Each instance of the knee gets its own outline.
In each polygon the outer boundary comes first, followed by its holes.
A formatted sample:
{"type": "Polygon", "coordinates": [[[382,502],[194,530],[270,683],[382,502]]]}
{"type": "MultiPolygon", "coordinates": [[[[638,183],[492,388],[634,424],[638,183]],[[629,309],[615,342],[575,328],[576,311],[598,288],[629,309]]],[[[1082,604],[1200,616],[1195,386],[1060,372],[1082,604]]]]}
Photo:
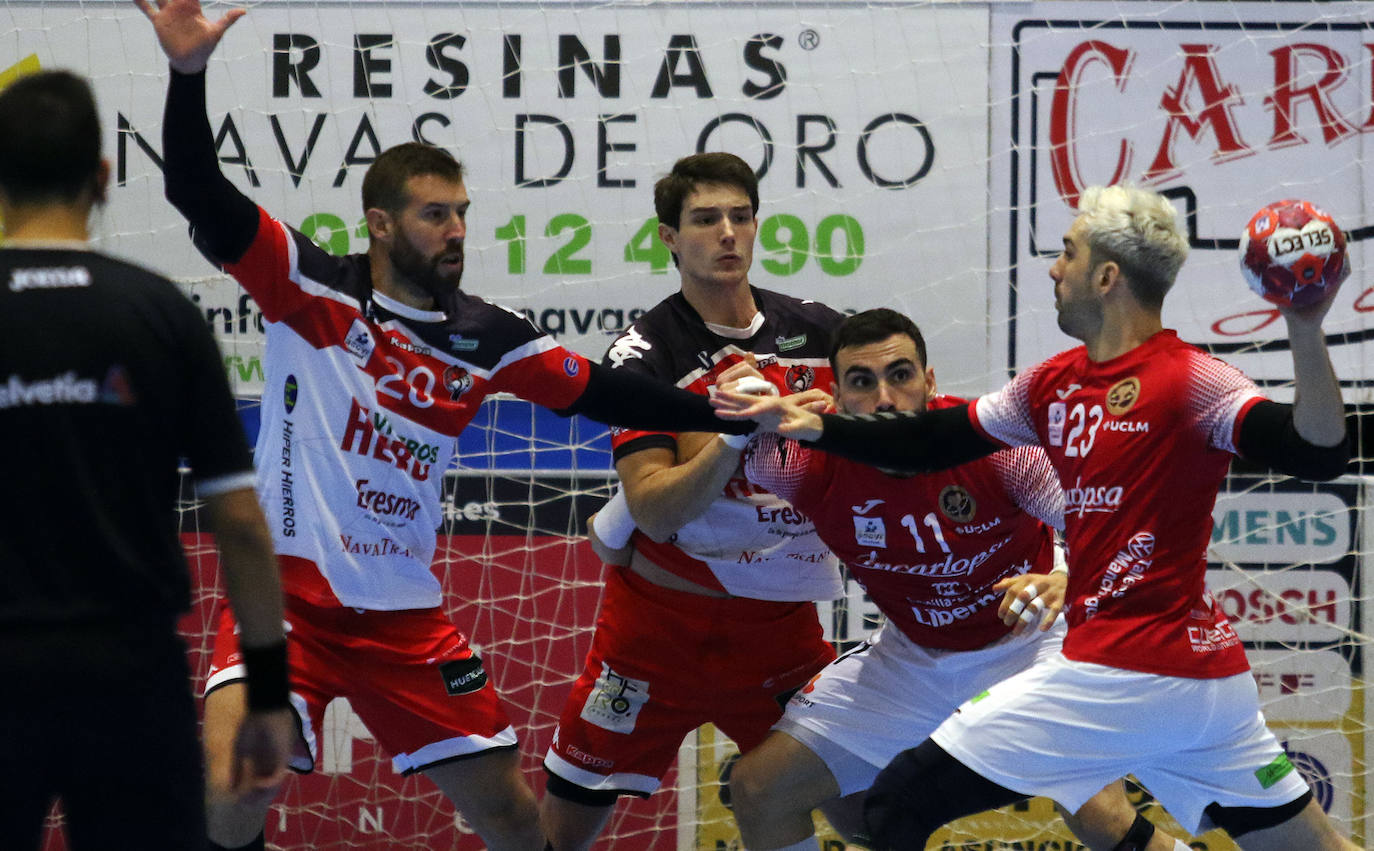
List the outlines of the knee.
{"type": "Polygon", "coordinates": [[[745,755],[734,764],[727,779],[727,798],[738,819],[748,821],[762,814],[789,811],[796,808],[797,803],[778,793],[778,778],[773,775],[762,762],[745,755]]]}
{"type": "MultiPolygon", "coordinates": [[[[1136,846],[1128,843],[1137,841],[1143,831],[1153,832],[1153,826],[1139,815],[1124,794],[1124,793],[1102,793],[1085,803],[1076,813],[1070,814],[1056,803],[1056,808],[1079,840],[1090,849],[1101,851],[1124,851],[1136,846]]],[[[1148,833],[1145,838],[1148,843],[1148,833]]]]}
{"type": "Polygon", "coordinates": [[[937,804],[928,792],[931,788],[931,761],[923,746],[902,752],[878,774],[864,801],[863,810],[864,831],[875,849],[901,851],[924,849],[929,836],[945,822],[935,811],[937,804]]]}

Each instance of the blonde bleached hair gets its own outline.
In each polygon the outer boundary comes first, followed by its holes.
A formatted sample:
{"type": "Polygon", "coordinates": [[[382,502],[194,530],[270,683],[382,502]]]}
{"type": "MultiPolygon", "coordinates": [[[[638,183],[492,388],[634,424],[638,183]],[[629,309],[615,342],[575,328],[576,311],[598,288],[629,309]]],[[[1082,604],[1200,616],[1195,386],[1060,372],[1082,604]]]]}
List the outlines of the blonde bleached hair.
{"type": "Polygon", "coordinates": [[[1172,286],[1188,252],[1188,240],[1181,231],[1174,206],[1162,195],[1130,185],[1091,186],[1083,191],[1078,208],[1084,239],[1091,252],[1091,262],[1094,268],[1101,262],[1115,261],[1121,269],[1131,293],[1143,304],[1158,309],[1172,286]]]}

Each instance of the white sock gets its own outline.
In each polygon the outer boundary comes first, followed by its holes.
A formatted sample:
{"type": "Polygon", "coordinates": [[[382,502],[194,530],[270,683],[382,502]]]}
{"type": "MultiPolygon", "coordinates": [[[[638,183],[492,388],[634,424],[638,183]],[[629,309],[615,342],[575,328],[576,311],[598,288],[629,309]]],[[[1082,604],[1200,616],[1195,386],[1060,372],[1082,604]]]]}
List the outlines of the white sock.
{"type": "Polygon", "coordinates": [[[1174,851],[1194,851],[1192,848],[1180,839],[1175,838],[1175,846],[1174,851]]]}

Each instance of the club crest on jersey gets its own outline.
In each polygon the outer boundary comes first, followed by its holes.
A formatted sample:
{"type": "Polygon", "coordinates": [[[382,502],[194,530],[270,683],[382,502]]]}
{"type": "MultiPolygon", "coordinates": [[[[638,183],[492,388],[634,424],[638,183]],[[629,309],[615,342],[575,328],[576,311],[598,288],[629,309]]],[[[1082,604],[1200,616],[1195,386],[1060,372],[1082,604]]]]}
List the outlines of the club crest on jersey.
{"type": "Polygon", "coordinates": [[[359,366],[365,366],[370,359],[372,354],[376,347],[376,342],[363,320],[355,318],[344,340],[344,346],[359,366]]]}
{"type": "Polygon", "coordinates": [[[451,400],[456,401],[473,387],[474,380],[467,369],[456,366],[448,366],[443,373],[443,385],[449,393],[451,400]]]}
{"type": "Polygon", "coordinates": [[[1130,410],[1138,399],[1140,391],[1140,381],[1134,376],[1118,382],[1106,393],[1107,410],[1115,416],[1121,416],[1130,410]]]}
{"type": "Polygon", "coordinates": [[[958,523],[967,523],[975,516],[977,507],[975,499],[964,487],[956,484],[951,484],[942,489],[938,498],[938,504],[941,511],[945,516],[958,523]]]}
{"type": "Polygon", "coordinates": [[[286,377],[283,389],[283,401],[285,410],[287,414],[292,413],[297,403],[298,397],[298,384],[296,376],[292,373],[286,377]]]}
{"type": "Polygon", "coordinates": [[[786,385],[792,393],[798,393],[808,389],[813,385],[815,377],[814,371],[811,367],[803,365],[793,365],[787,369],[785,376],[786,385]]]}
{"type": "Polygon", "coordinates": [[[861,546],[886,548],[885,524],[881,517],[869,517],[853,516],[856,543],[861,546]]]}

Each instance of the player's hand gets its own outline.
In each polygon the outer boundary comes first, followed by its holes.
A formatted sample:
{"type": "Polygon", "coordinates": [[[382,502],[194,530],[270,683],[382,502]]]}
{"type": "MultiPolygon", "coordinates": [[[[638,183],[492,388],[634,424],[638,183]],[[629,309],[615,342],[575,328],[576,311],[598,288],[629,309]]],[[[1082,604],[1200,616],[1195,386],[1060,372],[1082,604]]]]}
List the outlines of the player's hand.
{"type": "Polygon", "coordinates": [[[712,396],[710,403],[716,410],[717,416],[727,420],[754,420],[762,431],[771,431],[798,440],[815,440],[821,436],[823,425],[820,415],[797,403],[798,395],[784,397],[748,395],[727,390],[721,390],[712,396]]]}
{"type": "Polygon", "coordinates": [[[231,778],[231,791],[245,800],[262,796],[269,800],[284,780],[287,772],[287,762],[294,748],[297,737],[295,715],[288,707],[269,711],[251,711],[245,716],[235,739],[233,772],[231,778]]]}
{"type": "MultiPolygon", "coordinates": [[[[717,377],[716,386],[719,389],[741,390],[741,392],[755,392],[756,396],[762,394],[749,390],[745,390],[736,386],[742,378],[750,378],[766,382],[767,380],[757,367],[757,361],[754,353],[747,353],[744,360],[727,368],[717,377]]],[[[777,392],[775,387],[772,392],[777,392]]],[[[751,382],[745,382],[746,386],[751,382]]]]}
{"type": "Polygon", "coordinates": [[[1067,573],[1051,573],[1047,574],[1028,574],[1002,579],[993,586],[993,590],[1006,591],[997,611],[1005,625],[1012,627],[1012,635],[1019,635],[1038,623],[1038,629],[1042,632],[1048,631],[1063,609],[1066,597],[1067,573]]]}
{"type": "Polygon", "coordinates": [[[1287,306],[1276,306],[1279,312],[1287,322],[1291,333],[1296,330],[1320,331],[1321,324],[1332,306],[1339,287],[1331,287],[1325,297],[1319,301],[1301,307],[1287,306]]]}
{"type": "Polygon", "coordinates": [[[243,9],[231,9],[213,23],[203,15],[199,0],[134,0],[135,5],[152,21],[156,34],[172,68],[178,72],[190,74],[204,70],[210,56],[229,27],[247,12],[243,9]]]}
{"type": "Polygon", "coordinates": [[[821,414],[835,411],[834,398],[827,392],[819,388],[813,388],[794,394],[789,397],[793,404],[815,414],[821,414]]]}

